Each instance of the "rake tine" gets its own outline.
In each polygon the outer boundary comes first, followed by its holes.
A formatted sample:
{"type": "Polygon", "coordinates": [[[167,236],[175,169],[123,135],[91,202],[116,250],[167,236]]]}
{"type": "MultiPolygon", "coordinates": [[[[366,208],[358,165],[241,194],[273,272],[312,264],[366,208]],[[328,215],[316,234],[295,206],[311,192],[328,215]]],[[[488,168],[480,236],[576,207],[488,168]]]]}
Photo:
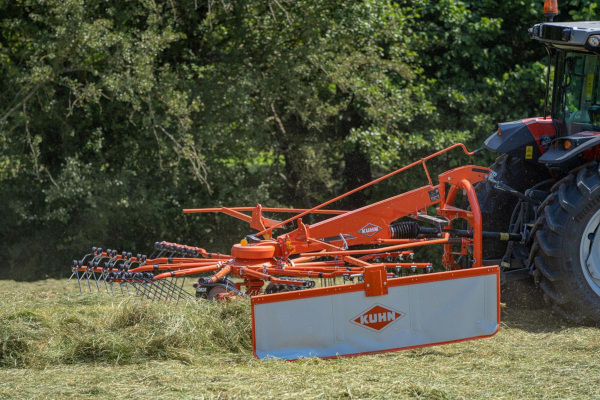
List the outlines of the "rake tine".
{"type": "Polygon", "coordinates": [[[97,289],[98,292],[100,292],[99,286],[98,283],[98,278],[96,276],[94,269],[92,269],[92,272],[93,276],[97,289]]]}
{"type": "Polygon", "coordinates": [[[121,282],[119,282],[119,287],[121,291],[122,296],[124,296],[124,294],[122,286],[122,282],[123,282],[121,274],[120,275],[121,282]]]}
{"type": "Polygon", "coordinates": [[[185,279],[186,281],[186,276],[184,276],[183,279],[182,286],[181,284],[180,290],[188,296],[193,297],[189,292],[184,289],[185,279]]]}
{"type": "MultiPolygon", "coordinates": [[[[185,281],[185,277],[184,275],[182,286],[180,287],[178,286],[178,282],[179,278],[176,278],[176,281],[173,283],[180,291],[183,286],[183,284],[185,281]]],[[[176,305],[178,305],[178,303],[181,297],[181,292],[178,292],[177,294],[176,305]]]]}
{"type": "Polygon", "coordinates": [[[180,298],[189,297],[193,297],[192,294],[191,294],[184,289],[185,281],[186,277],[184,275],[182,282],[181,286],[180,286],[173,282],[169,282],[173,287],[174,292],[176,292],[178,297],[177,298],[177,302],[178,302],[180,298]]]}
{"type": "Polygon", "coordinates": [[[102,268],[102,272],[101,277],[103,280],[105,287],[105,288],[108,294],[108,286],[106,282],[108,276],[107,272],[105,268],[102,268]]]}
{"type": "Polygon", "coordinates": [[[165,280],[161,280],[159,284],[158,282],[160,281],[155,281],[153,283],[156,287],[160,291],[165,294],[166,298],[167,301],[175,298],[173,296],[167,289],[167,287],[170,283],[167,279],[163,279],[165,280]]]}
{"type": "Polygon", "coordinates": [[[91,288],[90,279],[91,275],[89,271],[91,267],[88,266],[86,269],[86,278],[88,285],[89,291],[91,294],[92,290],[91,288]]]}
{"type": "Polygon", "coordinates": [[[163,298],[161,294],[150,279],[146,277],[146,282],[145,284],[148,290],[148,293],[151,294],[153,302],[154,301],[159,301],[163,298]]]}
{"type": "Polygon", "coordinates": [[[156,290],[151,283],[152,283],[150,279],[148,278],[142,277],[143,285],[144,289],[146,290],[147,296],[150,300],[154,301],[155,300],[159,300],[160,296],[156,290]]]}
{"type": "Polygon", "coordinates": [[[85,279],[85,275],[87,274],[87,266],[82,273],[80,277],[78,274],[78,281],[80,289],[80,294],[82,291],[81,284],[81,280],[84,279],[85,279]]]}
{"type": "Polygon", "coordinates": [[[141,281],[140,280],[139,276],[136,275],[138,274],[134,274],[132,278],[132,284],[136,291],[136,294],[148,297],[143,290],[141,281]]]}
{"type": "Polygon", "coordinates": [[[163,287],[171,297],[170,300],[177,300],[179,295],[176,291],[177,287],[171,280],[167,279],[165,279],[165,284],[164,282],[163,287]]]}
{"type": "Polygon", "coordinates": [[[136,290],[138,290],[138,293],[152,301],[153,300],[149,295],[147,292],[147,289],[144,284],[142,279],[138,278],[137,277],[138,286],[137,284],[136,290]]]}
{"type": "Polygon", "coordinates": [[[171,301],[169,300],[175,299],[174,294],[174,290],[173,290],[171,282],[167,279],[163,279],[159,281],[155,281],[154,284],[157,285],[162,292],[165,293],[166,299],[166,301],[171,301]]]}
{"type": "Polygon", "coordinates": [[[158,301],[162,301],[165,296],[166,298],[166,293],[161,289],[160,285],[151,280],[148,280],[148,285],[150,289],[154,292],[154,299],[158,301]]]}
{"type": "Polygon", "coordinates": [[[111,294],[114,295],[113,285],[114,279],[115,278],[111,278],[110,282],[109,282],[110,284],[111,294]]]}
{"type": "MultiPolygon", "coordinates": [[[[172,299],[172,297],[168,291],[164,288],[166,284],[166,280],[161,280],[161,282],[156,281],[152,282],[152,285],[158,290],[162,293],[163,293],[165,297],[165,301],[172,299]]],[[[162,300],[163,296],[161,296],[159,300],[162,300]]]]}
{"type": "Polygon", "coordinates": [[[148,295],[147,290],[147,289],[143,280],[138,276],[133,278],[133,282],[135,282],[134,287],[136,290],[138,294],[151,300],[153,299],[148,295]]]}
{"type": "MultiPolygon", "coordinates": [[[[180,291],[184,291],[185,293],[184,286],[186,278],[184,275],[182,282],[180,289],[179,287],[180,291]]],[[[180,298],[184,296],[180,296],[182,295],[180,294],[177,299],[176,306],[178,303],[180,298]]]]}
{"type": "Polygon", "coordinates": [[[130,295],[131,294],[129,290],[129,283],[128,281],[124,281],[125,287],[128,295],[130,295]]]}
{"type": "Polygon", "coordinates": [[[78,266],[77,268],[76,266],[75,271],[77,278],[78,285],[80,290],[80,295],[82,292],[82,290],[80,282],[79,271],[78,266]]]}
{"type": "Polygon", "coordinates": [[[125,287],[128,295],[131,295],[132,293],[129,288],[129,287],[133,285],[132,280],[132,279],[131,275],[128,275],[128,277],[126,281],[125,282],[125,287]]]}
{"type": "Polygon", "coordinates": [[[152,301],[156,300],[160,300],[160,295],[156,289],[152,284],[152,282],[150,278],[143,278],[144,283],[144,287],[146,290],[148,294],[148,296],[152,301]]]}
{"type": "MultiPolygon", "coordinates": [[[[179,286],[175,283],[166,279],[164,281],[166,286],[167,284],[171,289],[171,293],[173,294],[172,298],[176,299],[176,304],[178,304],[178,302],[181,297],[185,297],[185,295],[190,296],[191,296],[188,292],[183,289],[182,290],[183,284],[182,287],[179,286]]],[[[185,282],[185,278],[183,281],[185,282]]]]}

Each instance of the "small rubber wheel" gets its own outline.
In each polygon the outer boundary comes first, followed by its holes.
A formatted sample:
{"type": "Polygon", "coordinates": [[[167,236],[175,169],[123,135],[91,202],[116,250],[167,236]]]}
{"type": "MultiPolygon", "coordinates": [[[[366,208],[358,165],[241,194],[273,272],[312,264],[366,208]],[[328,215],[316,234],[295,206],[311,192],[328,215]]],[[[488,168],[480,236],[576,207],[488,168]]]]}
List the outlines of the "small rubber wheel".
{"type": "Polygon", "coordinates": [[[207,299],[210,300],[217,300],[219,294],[225,294],[230,292],[225,287],[221,286],[213,286],[209,291],[207,295],[207,299]]]}

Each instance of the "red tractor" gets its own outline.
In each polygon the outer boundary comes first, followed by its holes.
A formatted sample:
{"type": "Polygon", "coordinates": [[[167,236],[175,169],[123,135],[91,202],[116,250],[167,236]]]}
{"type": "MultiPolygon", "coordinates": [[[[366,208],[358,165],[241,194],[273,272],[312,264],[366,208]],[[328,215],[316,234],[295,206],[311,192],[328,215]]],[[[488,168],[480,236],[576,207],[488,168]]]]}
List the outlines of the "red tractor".
{"type": "Polygon", "coordinates": [[[531,38],[542,43],[548,52],[549,64],[546,82],[546,110],[543,118],[533,118],[499,124],[497,131],[485,141],[485,148],[502,154],[491,167],[496,174],[477,188],[484,230],[521,233],[525,240],[520,242],[491,242],[484,244],[484,264],[502,265],[504,285],[513,285],[513,282],[532,277],[553,309],[570,320],[600,322],[600,157],[600,22],[551,22],[558,12],[556,1],[545,1],[544,12],[550,21],[536,25],[528,31],[531,38]]]}

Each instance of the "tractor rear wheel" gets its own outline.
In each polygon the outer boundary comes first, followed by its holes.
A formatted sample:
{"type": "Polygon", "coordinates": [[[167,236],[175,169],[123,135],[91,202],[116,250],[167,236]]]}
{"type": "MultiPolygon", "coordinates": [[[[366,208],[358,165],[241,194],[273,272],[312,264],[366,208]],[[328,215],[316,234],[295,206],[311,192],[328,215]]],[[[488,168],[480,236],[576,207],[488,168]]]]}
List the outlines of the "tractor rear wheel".
{"type": "MultiPolygon", "coordinates": [[[[511,216],[518,201],[517,197],[507,192],[496,189],[490,181],[484,181],[475,186],[482,216],[482,227],[484,231],[501,232],[508,232],[511,216]]],[[[495,179],[523,193],[536,184],[550,178],[548,170],[540,165],[536,165],[514,157],[505,154],[497,158],[489,168],[498,174],[495,179]]],[[[486,241],[483,250],[483,260],[497,260],[503,257],[507,249],[507,242],[501,241],[486,241]]]]}
{"type": "Polygon", "coordinates": [[[538,217],[531,233],[535,238],[530,257],[534,262],[536,279],[544,293],[544,297],[554,310],[566,318],[575,322],[591,322],[600,325],[600,167],[597,161],[576,170],[553,186],[551,193],[538,210],[538,217]]]}

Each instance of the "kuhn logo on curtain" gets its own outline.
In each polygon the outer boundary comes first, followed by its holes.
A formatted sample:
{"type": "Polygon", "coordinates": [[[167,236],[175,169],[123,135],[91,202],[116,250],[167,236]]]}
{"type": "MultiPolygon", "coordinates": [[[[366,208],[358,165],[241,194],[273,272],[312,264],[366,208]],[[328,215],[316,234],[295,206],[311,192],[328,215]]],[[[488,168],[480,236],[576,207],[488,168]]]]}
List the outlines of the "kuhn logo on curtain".
{"type": "Polygon", "coordinates": [[[380,332],[386,328],[391,324],[405,316],[407,314],[382,305],[376,304],[350,320],[350,322],[376,332],[380,332]]]}

